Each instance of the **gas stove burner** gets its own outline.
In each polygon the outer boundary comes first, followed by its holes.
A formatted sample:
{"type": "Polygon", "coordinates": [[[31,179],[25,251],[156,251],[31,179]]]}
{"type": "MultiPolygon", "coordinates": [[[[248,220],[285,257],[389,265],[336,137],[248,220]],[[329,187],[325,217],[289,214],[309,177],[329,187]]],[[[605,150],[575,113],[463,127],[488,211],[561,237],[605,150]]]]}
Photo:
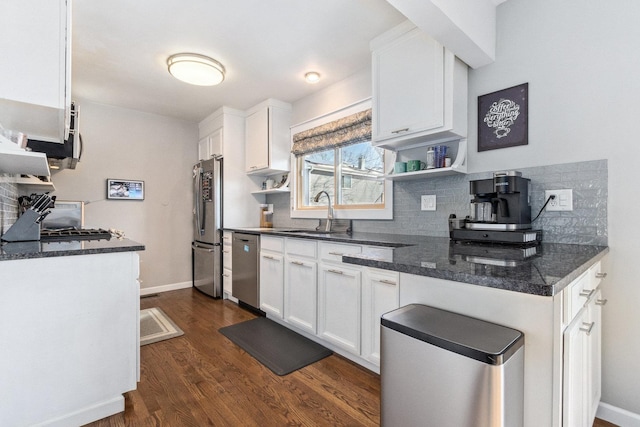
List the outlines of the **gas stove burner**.
{"type": "Polygon", "coordinates": [[[66,229],[42,229],[40,233],[40,241],[61,241],[84,240],[94,240],[105,239],[109,240],[111,238],[111,234],[108,230],[100,229],[81,229],[70,228],[66,229]]]}

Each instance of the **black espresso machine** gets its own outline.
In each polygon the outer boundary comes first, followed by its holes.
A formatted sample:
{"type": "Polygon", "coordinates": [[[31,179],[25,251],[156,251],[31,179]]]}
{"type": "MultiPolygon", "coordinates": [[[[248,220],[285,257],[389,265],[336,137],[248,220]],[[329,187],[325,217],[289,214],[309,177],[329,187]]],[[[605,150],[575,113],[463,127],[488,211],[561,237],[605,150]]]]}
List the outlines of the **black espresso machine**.
{"type": "Polygon", "coordinates": [[[470,181],[470,193],[473,197],[470,203],[470,215],[464,219],[458,219],[452,214],[449,220],[450,239],[457,241],[484,242],[518,244],[538,244],[541,240],[542,234],[540,230],[532,230],[531,221],[530,190],[531,182],[517,171],[494,172],[493,178],[470,181]]]}

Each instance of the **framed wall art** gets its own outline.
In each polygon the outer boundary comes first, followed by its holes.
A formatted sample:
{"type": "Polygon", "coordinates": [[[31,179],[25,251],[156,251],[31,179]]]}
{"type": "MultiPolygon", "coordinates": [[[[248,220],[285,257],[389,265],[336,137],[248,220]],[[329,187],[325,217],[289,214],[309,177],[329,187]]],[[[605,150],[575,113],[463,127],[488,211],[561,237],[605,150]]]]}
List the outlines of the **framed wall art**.
{"type": "Polygon", "coordinates": [[[520,85],[483,95],[478,97],[478,152],[528,144],[528,82],[520,85]]]}
{"type": "Polygon", "coordinates": [[[107,199],[116,200],[144,200],[144,181],[116,179],[107,179],[107,199]]]}

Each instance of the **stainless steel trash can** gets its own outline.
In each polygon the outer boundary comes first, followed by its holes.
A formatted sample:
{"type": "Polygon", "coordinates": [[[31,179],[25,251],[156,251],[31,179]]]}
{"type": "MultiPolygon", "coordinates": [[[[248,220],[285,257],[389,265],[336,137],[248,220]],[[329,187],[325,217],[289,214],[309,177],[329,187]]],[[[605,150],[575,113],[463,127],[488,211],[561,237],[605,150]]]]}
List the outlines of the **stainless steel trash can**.
{"type": "Polygon", "coordinates": [[[524,334],[511,328],[424,305],[411,304],[385,314],[381,317],[381,425],[389,427],[407,427],[411,426],[430,427],[517,427],[523,425],[524,363],[524,334]]]}

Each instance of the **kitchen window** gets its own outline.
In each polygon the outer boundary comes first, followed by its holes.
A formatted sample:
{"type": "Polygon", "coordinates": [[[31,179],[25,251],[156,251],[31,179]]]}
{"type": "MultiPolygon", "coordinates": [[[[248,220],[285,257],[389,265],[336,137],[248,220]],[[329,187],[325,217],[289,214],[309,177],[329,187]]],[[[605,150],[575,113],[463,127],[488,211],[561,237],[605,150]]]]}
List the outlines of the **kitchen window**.
{"type": "Polygon", "coordinates": [[[323,191],[329,195],[334,211],[334,217],[338,219],[392,219],[391,201],[392,193],[392,183],[383,178],[390,162],[390,153],[371,144],[371,112],[365,101],[329,115],[292,128],[294,162],[294,182],[292,196],[292,218],[326,218],[328,198],[323,195],[318,201],[314,201],[316,195],[323,191]]]}

